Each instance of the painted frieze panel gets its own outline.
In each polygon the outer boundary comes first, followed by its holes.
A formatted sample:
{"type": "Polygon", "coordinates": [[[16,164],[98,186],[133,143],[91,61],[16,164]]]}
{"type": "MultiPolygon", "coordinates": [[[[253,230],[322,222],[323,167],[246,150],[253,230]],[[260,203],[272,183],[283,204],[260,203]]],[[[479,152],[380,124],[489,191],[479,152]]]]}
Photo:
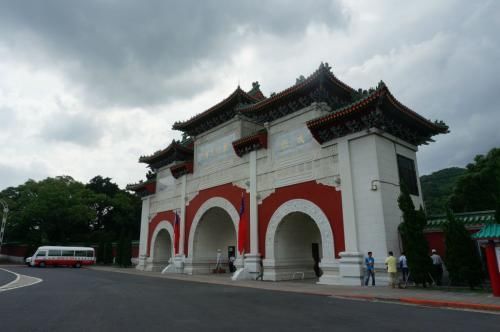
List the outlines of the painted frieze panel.
{"type": "Polygon", "coordinates": [[[197,170],[201,170],[205,167],[209,167],[221,162],[226,161],[231,158],[236,157],[232,146],[232,142],[236,139],[236,133],[233,133],[206,143],[201,144],[196,147],[196,162],[197,170]]]}

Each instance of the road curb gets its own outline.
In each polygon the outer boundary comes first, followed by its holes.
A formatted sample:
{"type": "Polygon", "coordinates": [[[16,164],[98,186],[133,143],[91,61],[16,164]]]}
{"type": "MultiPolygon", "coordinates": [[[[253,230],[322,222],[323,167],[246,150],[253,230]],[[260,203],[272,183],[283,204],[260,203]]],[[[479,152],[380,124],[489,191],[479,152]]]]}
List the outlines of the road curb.
{"type": "Polygon", "coordinates": [[[353,299],[371,301],[381,301],[398,302],[411,304],[423,306],[440,307],[475,310],[500,312],[500,305],[486,304],[472,303],[468,302],[448,301],[444,301],[424,299],[408,297],[403,297],[399,298],[393,297],[385,297],[365,295],[350,295],[342,294],[340,295],[334,295],[336,296],[349,299],[353,299]]]}

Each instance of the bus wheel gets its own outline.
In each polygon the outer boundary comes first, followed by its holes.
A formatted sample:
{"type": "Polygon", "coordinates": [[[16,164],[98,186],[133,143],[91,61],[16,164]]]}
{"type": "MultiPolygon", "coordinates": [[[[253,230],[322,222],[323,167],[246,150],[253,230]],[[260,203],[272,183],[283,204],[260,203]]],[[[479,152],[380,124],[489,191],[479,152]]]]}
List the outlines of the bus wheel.
{"type": "Polygon", "coordinates": [[[41,262],[39,263],[39,267],[45,268],[44,267],[46,266],[45,262],[41,262]]]}
{"type": "Polygon", "coordinates": [[[78,261],[75,265],[75,268],[80,268],[81,267],[81,263],[79,262],[78,261]]]}

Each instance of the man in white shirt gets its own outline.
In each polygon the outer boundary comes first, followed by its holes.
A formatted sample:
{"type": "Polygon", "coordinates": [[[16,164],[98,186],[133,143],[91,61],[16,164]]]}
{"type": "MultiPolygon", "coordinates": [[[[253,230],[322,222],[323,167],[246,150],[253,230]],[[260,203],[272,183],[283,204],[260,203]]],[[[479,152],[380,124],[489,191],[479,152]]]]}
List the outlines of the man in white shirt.
{"type": "Polygon", "coordinates": [[[399,266],[402,272],[403,279],[403,283],[407,281],[408,272],[408,268],[407,259],[404,252],[402,252],[400,257],[399,258],[399,266]]]}
{"type": "Polygon", "coordinates": [[[438,287],[439,285],[440,287],[442,278],[443,272],[443,262],[441,258],[437,253],[436,249],[432,249],[432,255],[429,257],[432,259],[433,267],[433,277],[435,282],[438,287]]]}

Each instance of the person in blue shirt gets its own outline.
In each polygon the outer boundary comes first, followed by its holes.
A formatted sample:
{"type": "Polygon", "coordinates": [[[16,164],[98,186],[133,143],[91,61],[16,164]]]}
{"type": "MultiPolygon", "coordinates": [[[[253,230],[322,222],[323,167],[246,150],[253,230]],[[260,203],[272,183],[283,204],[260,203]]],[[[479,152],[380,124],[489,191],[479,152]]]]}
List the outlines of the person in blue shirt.
{"type": "Polygon", "coordinates": [[[365,256],[365,264],[367,272],[366,278],[365,281],[365,286],[368,286],[368,283],[371,275],[372,281],[372,286],[375,286],[374,264],[374,259],[372,255],[372,254],[371,250],[366,258],[365,256]]]}

